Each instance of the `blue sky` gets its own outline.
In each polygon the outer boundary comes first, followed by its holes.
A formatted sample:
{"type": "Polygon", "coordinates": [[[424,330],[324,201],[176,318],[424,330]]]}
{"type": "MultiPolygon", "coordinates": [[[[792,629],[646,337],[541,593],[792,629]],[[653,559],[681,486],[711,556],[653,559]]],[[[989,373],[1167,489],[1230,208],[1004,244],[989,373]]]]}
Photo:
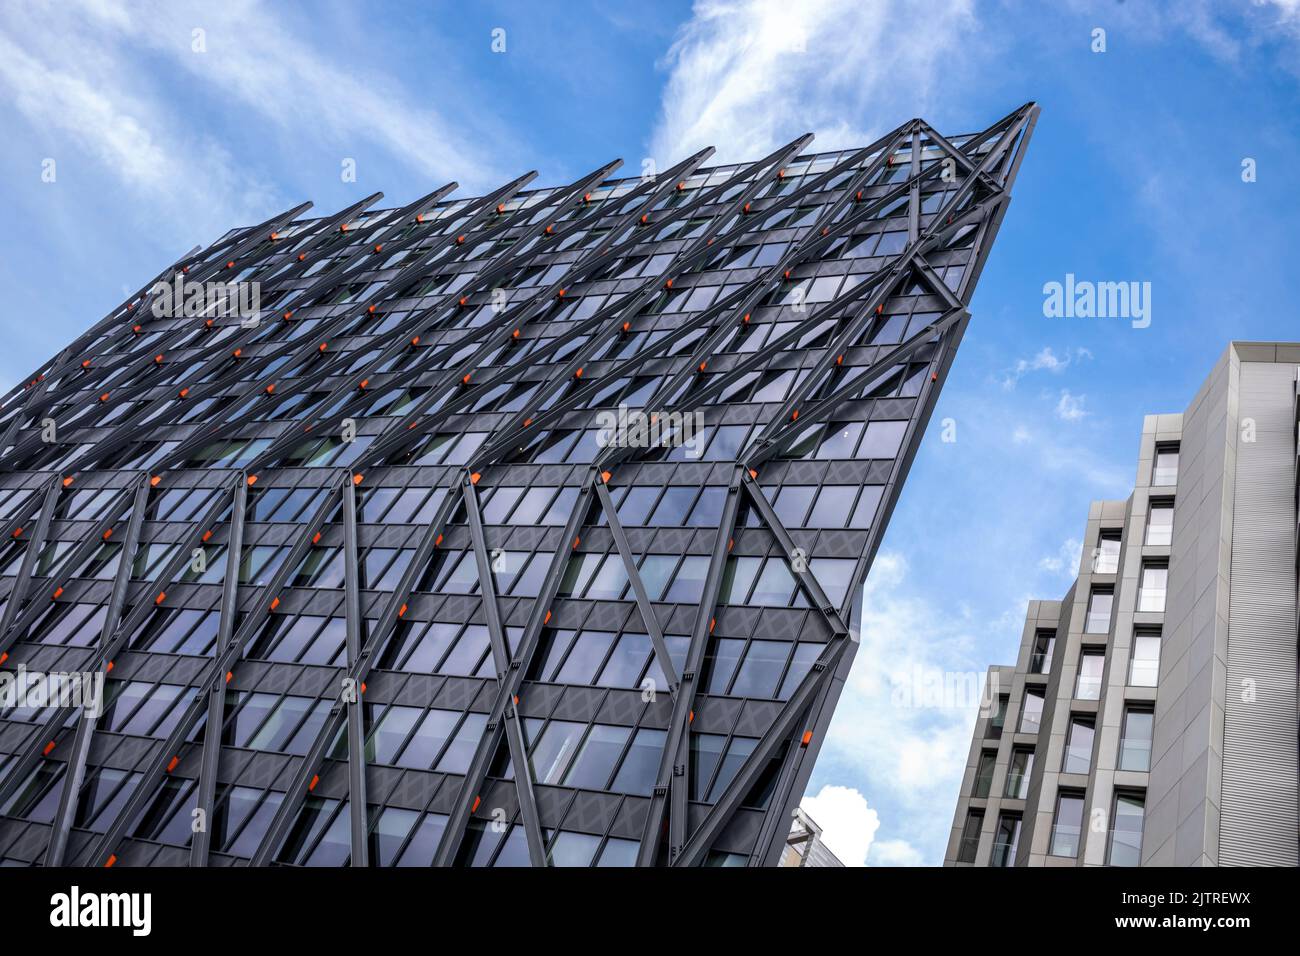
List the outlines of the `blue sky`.
{"type": "Polygon", "coordinates": [[[5,305],[0,377],[13,383],[188,248],[309,199],[328,212],[380,189],[396,205],[452,180],[473,193],[535,168],[542,184],[568,181],[618,156],[633,173],[650,156],[662,167],[709,143],[726,159],[745,159],[811,129],[822,149],[860,144],[918,114],[949,134],[982,128],[1031,98],[1043,109],[1009,212],[972,304],[972,322],[935,416],[956,421],[957,441],[944,444],[933,427],[918,456],[869,584],[864,644],[811,785],[811,806],[846,860],[871,864],[940,863],[974,717],[973,707],[897,707],[897,679],[1013,661],[1028,598],[1060,598],[1077,569],[1079,540],[1091,499],[1126,497],[1132,483],[1142,414],[1182,409],[1229,339],[1300,339],[1288,292],[1297,266],[1294,223],[1300,220],[1300,0],[1063,3],[869,0],[589,3],[266,4],[237,0],[220,4],[9,1],[0,8],[0,202],[11,224],[0,240],[0,299],[5,305]],[[1123,319],[1044,318],[1043,283],[1078,278],[1151,283],[1152,324],[1139,330],[1123,319]],[[357,182],[341,182],[340,163],[356,160],[357,182]],[[1258,181],[1242,182],[1243,159],[1255,160],[1258,181]],[[492,30],[505,30],[505,53],[492,53],[492,30]],[[1094,28],[1105,29],[1106,52],[1092,52],[1094,28]],[[55,182],[42,182],[44,160],[55,160],[55,182]]]}

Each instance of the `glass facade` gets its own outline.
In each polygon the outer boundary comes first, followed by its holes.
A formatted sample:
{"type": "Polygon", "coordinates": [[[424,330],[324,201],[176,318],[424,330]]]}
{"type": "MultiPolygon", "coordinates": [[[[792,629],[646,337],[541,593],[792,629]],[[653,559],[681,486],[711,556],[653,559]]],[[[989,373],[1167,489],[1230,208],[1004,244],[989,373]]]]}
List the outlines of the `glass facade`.
{"type": "Polygon", "coordinates": [[[447,186],[400,208],[378,208],[379,194],[332,215],[307,216],[306,205],[230,234],[165,269],[0,401],[0,665],[107,674],[108,711],[96,725],[74,704],[0,710],[0,862],[105,865],[702,865],[708,860],[773,861],[833,710],[835,676],[848,670],[863,580],[968,318],[966,311],[1037,111],[1030,103],[982,132],[946,139],[914,120],[860,149],[815,154],[806,136],[750,163],[708,166],[708,150],[648,177],[615,178],[613,163],[562,187],[532,188],[528,176],[477,198],[456,198],[447,186]],[[70,766],[82,787],[61,794],[70,766]],[[192,832],[195,809],[211,824],[192,832]]]}

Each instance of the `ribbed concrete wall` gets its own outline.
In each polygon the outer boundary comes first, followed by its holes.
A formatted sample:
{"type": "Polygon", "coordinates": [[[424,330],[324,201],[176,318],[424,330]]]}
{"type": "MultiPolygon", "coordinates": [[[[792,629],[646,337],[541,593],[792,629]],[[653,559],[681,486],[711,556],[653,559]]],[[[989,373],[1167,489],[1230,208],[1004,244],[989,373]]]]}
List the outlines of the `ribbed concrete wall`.
{"type": "Polygon", "coordinates": [[[1296,522],[1293,425],[1294,365],[1250,362],[1240,363],[1237,460],[1232,541],[1219,849],[1219,865],[1297,865],[1297,777],[1297,688],[1295,544],[1296,522]],[[1254,442],[1246,430],[1253,424],[1254,442]]]}

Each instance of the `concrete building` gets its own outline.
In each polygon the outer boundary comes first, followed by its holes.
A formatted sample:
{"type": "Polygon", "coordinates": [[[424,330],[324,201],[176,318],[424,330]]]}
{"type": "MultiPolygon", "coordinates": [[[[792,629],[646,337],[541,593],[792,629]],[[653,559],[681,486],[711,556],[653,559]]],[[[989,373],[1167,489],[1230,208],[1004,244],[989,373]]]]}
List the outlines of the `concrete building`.
{"type": "Polygon", "coordinates": [[[800,807],[796,807],[793,813],[791,830],[787,838],[785,848],[781,855],[779,867],[844,867],[843,863],[826,845],[822,839],[822,828],[800,807]]]}
{"type": "Polygon", "coordinates": [[[946,865],[1017,866],[1136,865],[1297,865],[1297,378],[1300,344],[1231,343],[1183,414],[1148,416],[1144,421],[1134,493],[1126,500],[1091,504],[1077,580],[1060,601],[1031,601],[1016,663],[988,670],[989,708],[978,718],[945,861],[946,865]]]}

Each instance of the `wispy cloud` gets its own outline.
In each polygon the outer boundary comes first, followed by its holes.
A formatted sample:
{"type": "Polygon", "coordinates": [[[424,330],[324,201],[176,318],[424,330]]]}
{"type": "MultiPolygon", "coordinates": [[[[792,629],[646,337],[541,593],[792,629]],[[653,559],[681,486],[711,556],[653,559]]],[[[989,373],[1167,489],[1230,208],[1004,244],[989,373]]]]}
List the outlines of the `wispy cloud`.
{"type": "Polygon", "coordinates": [[[1055,414],[1058,419],[1068,422],[1078,422],[1089,414],[1085,408],[1086,396],[1073,394],[1067,389],[1062,389],[1055,409],[1055,414]]]}
{"type": "Polygon", "coordinates": [[[907,117],[926,114],[932,98],[941,88],[950,100],[965,58],[988,39],[979,34],[973,0],[879,0],[870,4],[856,0],[696,0],[691,20],[681,28],[663,63],[669,74],[663,95],[661,116],[651,139],[651,155],[665,158],[685,155],[710,144],[719,147],[721,159],[751,158],[809,131],[816,133],[819,150],[863,144],[907,117]]]}
{"type": "Polygon", "coordinates": [[[1044,371],[1054,374],[1061,374],[1073,364],[1092,358],[1092,353],[1086,348],[1065,349],[1059,356],[1050,346],[1046,346],[1033,356],[1027,359],[1020,359],[1009,369],[1004,372],[1002,378],[1003,389],[1013,389],[1023,377],[1034,372],[1044,371]]]}
{"type": "Polygon", "coordinates": [[[275,8],[252,0],[233,0],[219,5],[108,0],[71,0],[55,5],[18,1],[0,9],[0,89],[32,134],[63,149],[60,165],[68,169],[88,158],[97,173],[129,191],[142,222],[179,233],[184,242],[211,240],[235,224],[261,219],[310,195],[283,195],[284,184],[302,176],[302,156],[334,158],[331,175],[338,176],[344,158],[380,154],[415,173],[432,188],[454,178],[469,188],[507,180],[497,160],[509,140],[463,100],[436,109],[414,95],[394,76],[371,69],[355,51],[344,61],[335,41],[275,8]]]}
{"type": "Polygon", "coordinates": [[[1076,538],[1069,538],[1063,542],[1056,554],[1041,558],[1038,565],[1040,569],[1055,574],[1060,574],[1072,579],[1077,573],[1080,566],[1082,550],[1082,542],[1076,538]]]}

